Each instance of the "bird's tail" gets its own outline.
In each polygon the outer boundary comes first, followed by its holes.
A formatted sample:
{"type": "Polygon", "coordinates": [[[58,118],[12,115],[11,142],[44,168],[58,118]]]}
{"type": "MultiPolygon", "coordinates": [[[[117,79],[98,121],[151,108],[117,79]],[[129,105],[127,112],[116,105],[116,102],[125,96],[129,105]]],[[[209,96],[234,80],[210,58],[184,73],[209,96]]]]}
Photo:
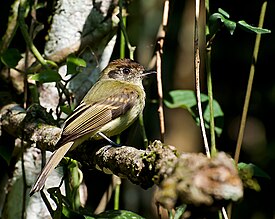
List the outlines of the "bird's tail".
{"type": "Polygon", "coordinates": [[[43,187],[48,176],[59,163],[72,146],[75,143],[73,142],[69,142],[65,144],[61,146],[61,147],[54,151],[49,160],[39,175],[37,179],[30,192],[30,196],[31,196],[36,192],[40,191],[43,187]]]}

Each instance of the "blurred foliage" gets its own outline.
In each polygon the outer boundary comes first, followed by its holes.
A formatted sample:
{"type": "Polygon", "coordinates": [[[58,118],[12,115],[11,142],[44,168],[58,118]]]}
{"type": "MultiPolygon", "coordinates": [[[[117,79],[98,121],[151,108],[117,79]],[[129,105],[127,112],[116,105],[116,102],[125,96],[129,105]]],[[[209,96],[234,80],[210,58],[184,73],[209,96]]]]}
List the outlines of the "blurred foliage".
{"type": "MultiPolygon", "coordinates": [[[[196,96],[194,91],[188,90],[175,90],[169,92],[170,99],[165,99],[164,102],[167,107],[172,109],[175,108],[181,108],[185,109],[192,115],[196,122],[199,127],[200,124],[197,109],[197,101],[196,96]]],[[[215,130],[217,135],[220,136],[222,132],[223,119],[223,115],[224,115],[221,108],[219,104],[215,99],[213,102],[214,119],[216,119],[216,123],[215,130]]],[[[207,95],[203,94],[201,94],[201,102],[203,103],[207,103],[203,110],[203,116],[205,121],[205,125],[208,130],[210,127],[210,116],[209,105],[208,101],[209,99],[207,95]]]]}
{"type": "MultiPolygon", "coordinates": [[[[233,154],[236,142],[236,136],[230,133],[237,133],[236,126],[232,125],[234,120],[238,120],[241,114],[255,37],[255,33],[272,33],[267,35],[263,35],[258,62],[256,68],[256,72],[249,112],[249,116],[259,119],[264,128],[264,142],[255,146],[261,148],[260,152],[255,148],[245,143],[242,151],[240,160],[251,164],[239,163],[240,173],[247,185],[256,190],[261,191],[257,192],[249,190],[245,191],[244,199],[233,208],[233,218],[255,218],[258,214],[262,219],[274,217],[275,208],[272,202],[266,201],[266,197],[275,197],[274,181],[275,173],[274,169],[275,161],[275,138],[273,125],[275,105],[275,76],[272,72],[275,47],[273,12],[275,8],[275,1],[269,1],[265,23],[266,29],[257,29],[258,18],[262,1],[228,1],[210,1],[209,23],[210,27],[210,33],[216,35],[212,45],[212,68],[214,97],[216,101],[214,105],[216,118],[222,118],[223,127],[217,122],[216,133],[221,136],[217,139],[218,149],[233,154]],[[222,31],[224,26],[227,31],[222,31]]],[[[182,41],[180,30],[184,27],[183,18],[192,21],[193,17],[189,17],[193,7],[187,8],[194,1],[179,1],[171,0],[170,6],[169,20],[163,55],[163,77],[165,96],[169,96],[167,90],[174,90],[169,93],[171,99],[166,99],[165,103],[167,107],[174,108],[180,107],[187,109],[194,116],[195,93],[188,91],[176,91],[172,83],[178,79],[175,75],[176,65],[183,69],[182,62],[179,58],[182,51],[179,45],[182,41]]],[[[129,5],[129,16],[127,22],[127,32],[132,43],[137,46],[136,58],[143,64],[148,62],[153,54],[155,49],[154,41],[161,21],[162,5],[158,0],[150,1],[143,0],[139,1],[132,1],[129,5]]],[[[8,50],[1,54],[1,69],[4,65],[10,68],[15,68],[25,49],[25,44],[20,33],[17,33],[8,50]]],[[[47,7],[41,7],[37,17],[39,21],[45,25],[45,29],[39,33],[33,42],[42,52],[49,24],[48,20],[52,11],[50,2],[47,7]]],[[[47,69],[31,76],[32,79],[42,83],[49,82],[59,82],[61,78],[55,69],[49,70],[47,69]]],[[[67,62],[68,74],[76,74],[87,64],[75,56],[69,56],[67,62]]],[[[141,217],[131,212],[123,211],[110,211],[97,216],[99,218],[122,218],[141,217]],[[109,212],[111,216],[106,216],[109,212]]],[[[10,4],[2,4],[0,16],[0,36],[3,36],[8,19],[10,4]]],[[[152,200],[140,201],[140,206],[132,209],[147,210],[152,200]]],[[[2,150],[2,142],[0,153],[7,164],[10,160],[10,151],[2,150]]],[[[56,195],[55,198],[57,206],[64,197],[56,195]]],[[[68,106],[64,105],[62,111],[68,113],[72,112],[68,106]]],[[[252,131],[248,137],[259,135],[253,131],[253,127],[246,127],[252,131]]],[[[205,119],[209,123],[207,108],[205,104],[205,119]]],[[[23,102],[23,98],[19,95],[15,100],[23,102]]],[[[207,103],[207,97],[202,95],[203,102],[207,103]]],[[[64,208],[64,214],[70,214],[68,209],[64,208]]],[[[84,219],[93,217],[84,215],[84,219]]],[[[119,53],[116,49],[113,56],[119,53]]],[[[149,94],[150,97],[154,98],[154,94],[149,94]]],[[[143,215],[153,215],[147,212],[143,215]]],[[[6,88],[1,87],[1,91],[6,88]]]]}
{"type": "Polygon", "coordinates": [[[243,182],[244,186],[245,187],[259,192],[261,189],[259,184],[256,178],[254,177],[262,177],[270,180],[271,179],[267,173],[266,173],[260,168],[253,164],[248,164],[241,162],[242,163],[238,163],[239,174],[243,182]]]}

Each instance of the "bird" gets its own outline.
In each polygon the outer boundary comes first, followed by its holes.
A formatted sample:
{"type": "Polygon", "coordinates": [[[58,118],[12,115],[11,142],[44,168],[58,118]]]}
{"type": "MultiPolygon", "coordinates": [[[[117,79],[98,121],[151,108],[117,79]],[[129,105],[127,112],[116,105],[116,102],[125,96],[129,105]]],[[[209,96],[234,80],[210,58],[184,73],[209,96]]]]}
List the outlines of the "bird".
{"type": "Polygon", "coordinates": [[[64,122],[60,137],[55,146],[56,150],[52,154],[48,161],[38,176],[30,191],[30,196],[43,189],[45,183],[47,178],[53,170],[59,163],[66,154],[69,151],[74,149],[86,140],[92,138],[97,140],[102,138],[111,141],[109,137],[117,135],[126,129],[137,119],[144,109],[146,96],[142,82],[143,79],[146,75],[157,72],[152,71],[148,71],[140,64],[130,59],[118,59],[110,62],[105,69],[103,69],[98,80],[87,93],[79,104],[68,118],[64,122]]]}

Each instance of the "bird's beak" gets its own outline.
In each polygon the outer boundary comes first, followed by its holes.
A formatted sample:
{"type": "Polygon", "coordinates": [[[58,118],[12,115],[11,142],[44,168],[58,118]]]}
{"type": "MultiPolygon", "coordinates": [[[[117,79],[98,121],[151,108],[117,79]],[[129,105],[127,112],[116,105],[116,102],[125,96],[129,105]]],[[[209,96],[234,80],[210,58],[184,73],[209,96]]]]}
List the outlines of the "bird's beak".
{"type": "Polygon", "coordinates": [[[142,77],[144,77],[148,75],[158,73],[154,70],[146,70],[144,71],[143,72],[142,77]]]}

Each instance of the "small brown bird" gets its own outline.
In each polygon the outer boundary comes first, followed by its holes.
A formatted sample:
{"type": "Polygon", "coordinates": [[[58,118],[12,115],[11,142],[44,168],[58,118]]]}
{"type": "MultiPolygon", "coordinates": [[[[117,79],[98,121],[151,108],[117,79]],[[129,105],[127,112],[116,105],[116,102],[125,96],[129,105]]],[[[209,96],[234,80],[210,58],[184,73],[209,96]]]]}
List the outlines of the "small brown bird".
{"type": "Polygon", "coordinates": [[[63,127],[61,136],[56,145],[56,149],[43,169],[37,179],[30,192],[30,196],[42,189],[48,176],[59,163],[68,151],[74,149],[84,141],[91,137],[97,139],[110,137],[119,134],[131,125],[143,110],[145,105],[145,94],[142,82],[144,76],[154,72],[145,71],[143,66],[129,59],[121,59],[112,61],[102,72],[99,79],[89,91],[83,99],[80,104],[68,118],[65,122],[63,127]]]}

